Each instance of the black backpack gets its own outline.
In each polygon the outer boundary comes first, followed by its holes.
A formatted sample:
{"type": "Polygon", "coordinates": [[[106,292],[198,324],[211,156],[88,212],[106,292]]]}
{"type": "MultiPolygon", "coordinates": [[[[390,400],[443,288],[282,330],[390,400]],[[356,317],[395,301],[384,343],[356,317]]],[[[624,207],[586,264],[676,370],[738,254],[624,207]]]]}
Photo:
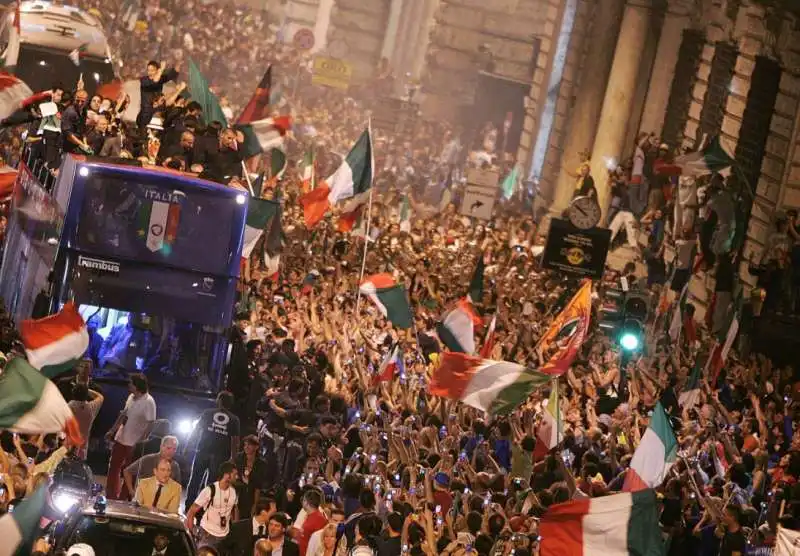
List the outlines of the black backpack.
{"type": "Polygon", "coordinates": [[[199,525],[205,513],[209,508],[212,504],[216,494],[216,486],[213,482],[208,486],[210,489],[210,497],[208,503],[198,511],[195,515],[196,524],[199,525]]]}

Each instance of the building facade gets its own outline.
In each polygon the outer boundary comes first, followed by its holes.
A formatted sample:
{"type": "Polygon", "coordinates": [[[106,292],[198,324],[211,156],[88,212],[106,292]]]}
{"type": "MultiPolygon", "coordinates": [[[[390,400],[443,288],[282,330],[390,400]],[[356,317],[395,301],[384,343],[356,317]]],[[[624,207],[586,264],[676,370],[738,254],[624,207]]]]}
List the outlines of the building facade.
{"type": "MultiPolygon", "coordinates": [[[[530,85],[525,101],[517,158],[528,178],[539,183],[540,196],[553,215],[562,212],[571,198],[574,180],[571,174],[588,154],[602,204],[608,201],[607,167],[631,156],[639,132],[653,132],[672,147],[697,146],[703,137],[719,136],[725,149],[735,157],[738,180],[750,191],[746,242],[740,259],[742,280],[751,285],[756,281],[747,271],[747,260],[760,258],[778,212],[800,206],[800,8],[798,0],[447,0],[288,0],[288,13],[305,13],[303,24],[324,33],[322,48],[338,45],[336,53],[353,64],[359,77],[371,76],[382,57],[387,59],[398,77],[399,89],[408,81],[420,81],[423,115],[432,118],[455,120],[474,103],[477,76],[482,69],[503,78],[530,85]]],[[[702,301],[706,295],[699,289],[695,296],[702,301]]],[[[709,276],[704,285],[714,285],[709,276]]]]}

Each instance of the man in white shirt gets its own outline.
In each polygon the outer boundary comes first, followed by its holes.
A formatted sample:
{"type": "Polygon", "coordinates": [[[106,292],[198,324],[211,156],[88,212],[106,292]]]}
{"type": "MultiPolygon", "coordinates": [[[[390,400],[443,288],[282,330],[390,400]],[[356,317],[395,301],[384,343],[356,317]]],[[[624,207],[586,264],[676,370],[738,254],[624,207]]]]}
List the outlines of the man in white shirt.
{"type": "Polygon", "coordinates": [[[114,424],[105,437],[108,442],[113,442],[112,446],[107,479],[106,492],[107,497],[111,499],[119,499],[122,474],[123,469],[131,463],[134,448],[136,444],[148,437],[156,419],[156,403],[150,394],[147,379],[143,374],[132,374],[130,378],[129,388],[130,394],[123,409],[114,424]]]}
{"type": "Polygon", "coordinates": [[[231,483],[237,480],[238,474],[236,467],[232,462],[226,461],[219,468],[218,481],[204,488],[193,503],[186,517],[186,527],[191,533],[194,529],[196,513],[202,509],[204,511],[196,537],[198,547],[218,547],[224,542],[230,531],[231,520],[238,521],[237,494],[231,483]]]}
{"type": "Polygon", "coordinates": [[[68,404],[78,422],[82,438],[84,439],[84,444],[76,449],[76,456],[82,460],[86,460],[88,441],[91,435],[92,426],[104,401],[103,395],[96,391],[89,389],[86,384],[76,383],[73,387],[72,394],[73,398],[68,404]]]}

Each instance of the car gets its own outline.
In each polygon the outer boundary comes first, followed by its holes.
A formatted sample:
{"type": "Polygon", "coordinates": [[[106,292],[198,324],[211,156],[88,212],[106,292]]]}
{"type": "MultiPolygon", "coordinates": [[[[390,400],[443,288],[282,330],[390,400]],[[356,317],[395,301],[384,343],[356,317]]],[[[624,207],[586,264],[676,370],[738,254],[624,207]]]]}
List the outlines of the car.
{"type": "Polygon", "coordinates": [[[71,512],[69,516],[54,529],[54,554],[80,543],[91,545],[96,555],[131,556],[151,555],[155,549],[162,550],[166,547],[165,556],[194,556],[196,552],[195,544],[181,517],[176,514],[166,514],[146,508],[130,502],[107,500],[103,496],[90,499],[71,512]]]}

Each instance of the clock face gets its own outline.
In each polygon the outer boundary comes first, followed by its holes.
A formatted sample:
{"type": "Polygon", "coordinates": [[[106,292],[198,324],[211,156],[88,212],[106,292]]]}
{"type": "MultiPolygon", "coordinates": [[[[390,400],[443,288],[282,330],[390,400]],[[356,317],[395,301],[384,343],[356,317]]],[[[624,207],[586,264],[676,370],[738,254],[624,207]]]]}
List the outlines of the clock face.
{"type": "Polygon", "coordinates": [[[601,218],[601,213],[600,208],[594,199],[587,197],[579,197],[573,200],[568,210],[568,217],[571,223],[576,227],[580,229],[589,229],[595,227],[599,222],[601,218]]]}

